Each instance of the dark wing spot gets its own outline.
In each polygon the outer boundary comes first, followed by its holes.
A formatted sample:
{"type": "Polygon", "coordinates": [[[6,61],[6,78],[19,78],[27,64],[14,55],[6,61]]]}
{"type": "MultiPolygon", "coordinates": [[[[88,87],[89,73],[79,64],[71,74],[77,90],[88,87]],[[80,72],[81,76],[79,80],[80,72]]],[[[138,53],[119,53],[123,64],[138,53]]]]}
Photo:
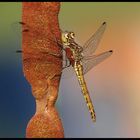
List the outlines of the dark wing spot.
{"type": "Polygon", "coordinates": [[[17,50],[16,53],[22,53],[22,50],[17,50]]]}
{"type": "Polygon", "coordinates": [[[106,22],[102,22],[104,23],[102,25],[106,24],[106,22]]]}
{"type": "Polygon", "coordinates": [[[113,52],[113,50],[108,51],[111,52],[113,52]]]}
{"type": "Polygon", "coordinates": [[[24,29],[23,32],[29,32],[29,29],[24,29]]]}
{"type": "Polygon", "coordinates": [[[19,24],[25,25],[25,23],[23,22],[19,22],[19,24]]]}

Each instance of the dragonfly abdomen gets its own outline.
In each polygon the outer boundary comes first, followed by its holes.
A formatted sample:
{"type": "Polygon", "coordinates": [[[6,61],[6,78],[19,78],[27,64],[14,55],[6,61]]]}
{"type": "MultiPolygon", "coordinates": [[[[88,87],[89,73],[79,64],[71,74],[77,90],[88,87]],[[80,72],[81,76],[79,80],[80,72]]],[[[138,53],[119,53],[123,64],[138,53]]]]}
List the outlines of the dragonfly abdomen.
{"type": "Polygon", "coordinates": [[[74,67],[76,74],[78,78],[79,83],[81,87],[82,92],[87,105],[89,111],[92,119],[95,123],[96,120],[96,117],[93,105],[91,100],[90,97],[86,84],[84,78],[83,73],[83,69],[82,64],[79,64],[75,63],[74,67]]]}

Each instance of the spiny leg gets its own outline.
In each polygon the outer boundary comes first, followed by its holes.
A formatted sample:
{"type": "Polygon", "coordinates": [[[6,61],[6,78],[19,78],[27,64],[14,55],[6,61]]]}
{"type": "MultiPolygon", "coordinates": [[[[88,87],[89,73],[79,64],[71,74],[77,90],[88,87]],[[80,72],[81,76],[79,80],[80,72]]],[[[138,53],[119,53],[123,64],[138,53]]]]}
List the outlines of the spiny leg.
{"type": "Polygon", "coordinates": [[[71,66],[71,64],[69,60],[66,60],[66,65],[62,68],[62,70],[71,66]],[[69,63],[68,65],[67,63],[68,61],[69,63]]]}

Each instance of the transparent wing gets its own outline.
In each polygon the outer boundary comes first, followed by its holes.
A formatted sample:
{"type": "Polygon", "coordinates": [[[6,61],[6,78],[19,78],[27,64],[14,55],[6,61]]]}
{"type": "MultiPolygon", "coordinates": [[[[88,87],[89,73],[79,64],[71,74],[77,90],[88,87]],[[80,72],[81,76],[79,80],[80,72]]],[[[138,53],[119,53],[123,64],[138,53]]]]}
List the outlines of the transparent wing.
{"type": "Polygon", "coordinates": [[[111,50],[106,52],[105,52],[98,55],[89,56],[84,58],[82,62],[83,62],[83,74],[85,74],[89,71],[94,67],[103,61],[110,56],[112,56],[110,55],[114,52],[111,50]]]}
{"type": "Polygon", "coordinates": [[[43,32],[41,32],[35,28],[34,28],[27,23],[21,21],[17,21],[13,23],[12,22],[12,26],[11,24],[13,30],[16,34],[18,36],[22,36],[22,34],[28,34],[28,36],[38,37],[36,38],[38,39],[42,39],[47,37],[43,34],[41,33],[43,32]]]}
{"type": "Polygon", "coordinates": [[[58,45],[58,48],[59,46],[62,50],[63,48],[63,46],[60,39],[59,41],[53,33],[52,34],[53,40],[52,38],[48,38],[47,34],[43,34],[36,29],[37,28],[33,28],[33,27],[28,25],[27,23],[23,22],[15,22],[10,26],[12,26],[12,30],[13,30],[17,37],[17,38],[21,37],[23,33],[26,34],[30,35],[31,36],[36,36],[37,34],[37,39],[41,40],[45,39],[43,40],[50,40],[48,41],[58,45]]]}
{"type": "MultiPolygon", "coordinates": [[[[23,31],[24,32],[26,33],[30,32],[34,32],[34,31],[30,26],[25,23],[21,22],[15,22],[11,25],[12,27],[12,29],[14,33],[15,33],[17,37],[22,36],[23,31]]],[[[74,76],[75,74],[74,70],[72,66],[70,66],[68,67],[64,69],[63,69],[61,78],[64,79],[70,78],[74,76]]],[[[66,56],[65,51],[63,51],[63,67],[64,67],[70,63],[67,57],[66,56]]],[[[18,50],[19,53],[21,50],[18,50]]],[[[56,39],[55,40],[56,42],[56,39]]]]}
{"type": "Polygon", "coordinates": [[[106,28],[106,22],[102,23],[102,24],[99,28],[91,37],[84,45],[83,48],[83,55],[85,56],[92,55],[96,50],[101,39],[106,28]]]}
{"type": "Polygon", "coordinates": [[[22,51],[21,47],[22,37],[22,33],[24,32],[28,33],[29,29],[28,25],[22,22],[16,21],[12,23],[11,26],[11,27],[13,34],[15,42],[14,43],[19,45],[16,45],[16,49],[12,51],[17,52],[19,53],[21,51],[22,53],[21,49],[22,51]]]}
{"type": "MultiPolygon", "coordinates": [[[[82,61],[83,65],[83,73],[84,75],[94,67],[105,60],[106,59],[110,56],[112,56],[110,55],[114,52],[111,50],[106,52],[105,52],[98,55],[89,56],[85,57],[82,61]]],[[[68,68],[63,69],[62,73],[62,77],[60,78],[65,79],[70,78],[74,76],[75,76],[75,72],[73,67],[71,65],[70,67],[66,67],[68,68]]]]}
{"type": "Polygon", "coordinates": [[[21,36],[22,34],[22,32],[28,32],[30,28],[26,23],[22,22],[19,22],[17,21],[13,23],[12,22],[11,27],[13,31],[17,36],[21,36]]]}

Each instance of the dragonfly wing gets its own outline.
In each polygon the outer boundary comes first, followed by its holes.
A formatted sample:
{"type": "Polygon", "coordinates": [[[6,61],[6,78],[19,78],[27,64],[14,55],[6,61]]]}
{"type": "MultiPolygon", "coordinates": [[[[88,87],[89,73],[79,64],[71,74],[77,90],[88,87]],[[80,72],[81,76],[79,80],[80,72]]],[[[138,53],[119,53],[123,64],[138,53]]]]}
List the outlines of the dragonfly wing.
{"type": "Polygon", "coordinates": [[[12,23],[11,26],[12,29],[15,34],[16,32],[16,34],[18,37],[22,35],[22,32],[28,32],[29,30],[29,26],[26,24],[25,23],[16,21],[17,22],[12,23]]]}
{"type": "Polygon", "coordinates": [[[106,28],[106,22],[102,23],[102,24],[99,28],[90,38],[84,45],[83,48],[83,52],[84,56],[92,55],[96,50],[101,39],[106,28]]]}
{"type": "Polygon", "coordinates": [[[30,35],[28,36],[36,37],[38,39],[43,39],[47,37],[45,35],[47,34],[43,35],[45,34],[41,34],[43,33],[41,32],[35,28],[34,28],[27,23],[20,21],[19,21],[12,23],[11,27],[12,25],[12,30],[13,30],[19,38],[20,35],[21,37],[23,33],[26,34],[30,35]]]}
{"type": "MultiPolygon", "coordinates": [[[[84,75],[94,67],[103,61],[110,56],[112,56],[110,55],[114,52],[110,51],[109,51],[102,53],[98,55],[95,55],[86,57],[82,60],[83,66],[83,73],[84,75]]],[[[64,79],[71,78],[74,76],[75,76],[75,72],[72,66],[71,66],[69,67],[68,67],[64,69],[63,69],[62,73],[62,77],[60,78],[64,79]]]]}
{"type": "Polygon", "coordinates": [[[28,36],[35,36],[38,38],[35,40],[49,40],[49,42],[51,42],[55,44],[56,45],[57,43],[58,47],[61,47],[59,48],[63,49],[63,44],[62,46],[61,40],[57,40],[56,36],[51,32],[53,37],[53,40],[52,38],[48,38],[47,34],[44,34],[35,28],[32,28],[34,27],[28,25],[27,23],[21,22],[15,22],[11,24],[12,28],[12,29],[15,33],[18,39],[20,36],[20,39],[23,33],[30,35],[28,36]],[[36,36],[37,35],[39,36],[36,36]]]}
{"type": "Polygon", "coordinates": [[[22,29],[20,24],[18,23],[20,22],[15,22],[11,24],[12,31],[17,35],[21,36],[22,29]]]}
{"type": "Polygon", "coordinates": [[[86,59],[86,57],[82,60],[83,66],[83,74],[85,74],[94,67],[103,61],[110,56],[111,56],[112,52],[113,54],[112,50],[110,51],[109,51],[102,53],[98,55],[88,56],[86,59]]]}

